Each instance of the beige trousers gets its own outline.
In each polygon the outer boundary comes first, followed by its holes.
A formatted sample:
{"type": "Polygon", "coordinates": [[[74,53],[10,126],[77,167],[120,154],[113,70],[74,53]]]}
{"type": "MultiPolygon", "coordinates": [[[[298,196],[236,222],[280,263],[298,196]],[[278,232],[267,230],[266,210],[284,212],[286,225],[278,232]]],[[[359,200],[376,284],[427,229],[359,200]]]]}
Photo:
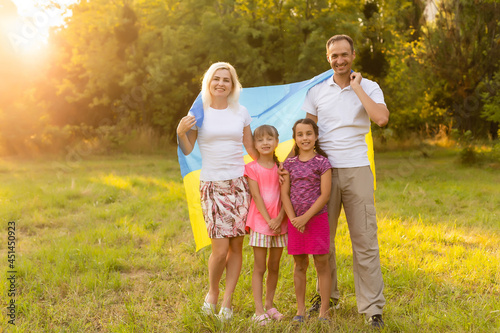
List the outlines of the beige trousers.
{"type": "Polygon", "coordinates": [[[353,271],[358,312],[364,314],[368,318],[376,314],[381,314],[385,303],[383,292],[384,285],[381,271],[377,232],[377,224],[374,200],[373,175],[369,166],[353,168],[332,168],[332,187],[330,200],[328,204],[330,231],[330,263],[332,283],[331,292],[331,298],[339,299],[340,295],[337,284],[336,254],[335,247],[335,238],[339,216],[342,208],[344,208],[352,245],[353,255],[353,271]]]}

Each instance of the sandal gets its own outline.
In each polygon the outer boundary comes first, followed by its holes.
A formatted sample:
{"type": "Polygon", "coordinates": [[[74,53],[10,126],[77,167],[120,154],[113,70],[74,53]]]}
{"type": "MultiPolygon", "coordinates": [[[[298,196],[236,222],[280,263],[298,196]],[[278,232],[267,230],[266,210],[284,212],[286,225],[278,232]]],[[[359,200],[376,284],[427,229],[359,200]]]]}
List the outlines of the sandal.
{"type": "Polygon", "coordinates": [[[284,317],[284,315],[280,313],[277,309],[273,307],[266,312],[269,317],[270,318],[274,320],[279,321],[284,317]]]}
{"type": "Polygon", "coordinates": [[[304,321],[304,316],[296,315],[292,320],[293,322],[298,323],[303,323],[304,321]]]}
{"type": "Polygon", "coordinates": [[[270,322],[271,320],[271,319],[267,313],[265,313],[263,314],[258,316],[255,314],[253,315],[252,320],[255,324],[262,326],[264,326],[270,322]]]}

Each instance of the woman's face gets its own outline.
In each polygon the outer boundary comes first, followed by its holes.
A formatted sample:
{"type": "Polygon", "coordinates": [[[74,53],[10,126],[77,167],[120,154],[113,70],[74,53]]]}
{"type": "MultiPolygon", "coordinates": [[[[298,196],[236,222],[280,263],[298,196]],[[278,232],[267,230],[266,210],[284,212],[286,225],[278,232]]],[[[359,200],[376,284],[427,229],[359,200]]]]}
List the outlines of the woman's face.
{"type": "Polygon", "coordinates": [[[232,81],[230,71],[226,69],[218,69],[214,74],[210,83],[210,92],[213,97],[223,97],[227,98],[231,92],[232,88],[232,81]]]}

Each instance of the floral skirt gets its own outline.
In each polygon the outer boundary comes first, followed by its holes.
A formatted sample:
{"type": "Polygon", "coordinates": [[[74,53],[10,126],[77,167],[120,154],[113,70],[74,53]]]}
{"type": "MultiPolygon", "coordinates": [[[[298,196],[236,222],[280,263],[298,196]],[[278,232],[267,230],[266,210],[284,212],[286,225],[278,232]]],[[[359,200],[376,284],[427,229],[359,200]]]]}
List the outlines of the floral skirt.
{"type": "Polygon", "coordinates": [[[251,199],[248,183],[245,177],[240,177],[235,179],[220,181],[200,181],[201,206],[208,233],[209,238],[226,238],[246,235],[245,227],[251,199]]]}

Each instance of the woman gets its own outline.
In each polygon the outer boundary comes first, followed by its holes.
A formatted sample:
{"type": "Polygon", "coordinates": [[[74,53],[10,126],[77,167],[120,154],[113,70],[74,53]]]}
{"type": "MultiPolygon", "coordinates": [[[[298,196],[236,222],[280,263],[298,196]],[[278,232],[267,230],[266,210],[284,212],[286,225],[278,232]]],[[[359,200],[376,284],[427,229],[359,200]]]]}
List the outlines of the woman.
{"type": "Polygon", "coordinates": [[[202,166],[200,176],[201,205],[212,248],[208,264],[209,272],[209,288],[202,309],[207,314],[214,314],[219,294],[219,284],[225,268],[226,270],[226,287],[219,315],[222,320],[230,320],[232,316],[232,296],[240,274],[242,262],[242,246],[245,233],[245,224],[249,208],[250,196],[248,185],[244,175],[243,144],[254,161],[259,157],[254,147],[250,125],[251,119],[246,108],[238,104],[241,86],[234,68],[229,63],[219,62],[211,65],[204,76],[202,84],[202,95],[204,114],[203,124],[198,128],[194,115],[189,114],[182,118],[177,128],[177,133],[180,147],[185,156],[191,152],[197,139],[202,159],[202,166]]]}

